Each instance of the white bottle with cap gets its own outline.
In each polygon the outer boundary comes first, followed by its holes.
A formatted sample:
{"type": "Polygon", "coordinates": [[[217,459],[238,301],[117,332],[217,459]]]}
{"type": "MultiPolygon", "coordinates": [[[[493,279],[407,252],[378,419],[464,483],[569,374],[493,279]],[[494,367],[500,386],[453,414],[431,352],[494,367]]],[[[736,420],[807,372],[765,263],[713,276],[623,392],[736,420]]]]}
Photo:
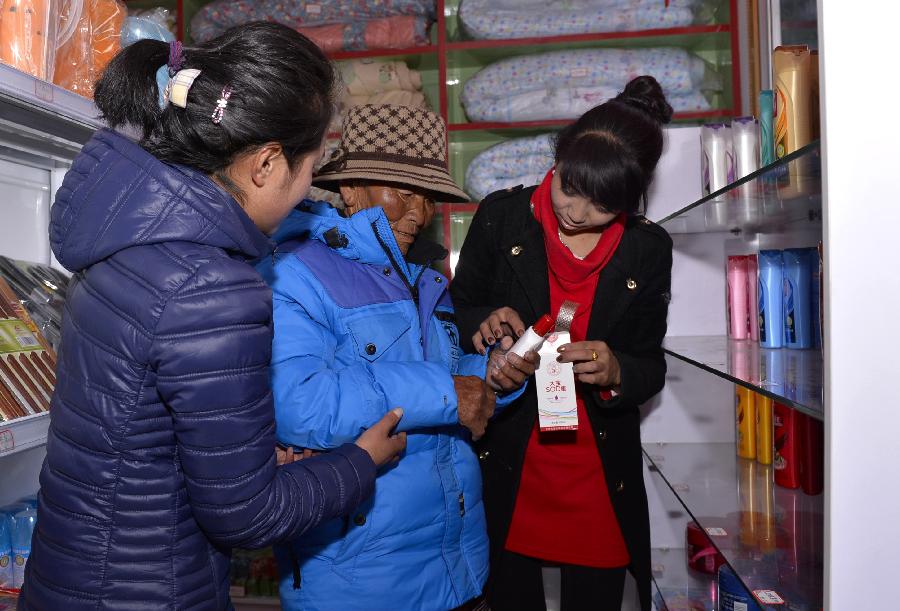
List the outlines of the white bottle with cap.
{"type": "Polygon", "coordinates": [[[549,314],[545,314],[541,318],[525,331],[525,332],[515,343],[506,354],[507,359],[510,354],[515,354],[522,359],[528,351],[539,351],[548,335],[550,334],[554,327],[554,321],[549,314]]]}

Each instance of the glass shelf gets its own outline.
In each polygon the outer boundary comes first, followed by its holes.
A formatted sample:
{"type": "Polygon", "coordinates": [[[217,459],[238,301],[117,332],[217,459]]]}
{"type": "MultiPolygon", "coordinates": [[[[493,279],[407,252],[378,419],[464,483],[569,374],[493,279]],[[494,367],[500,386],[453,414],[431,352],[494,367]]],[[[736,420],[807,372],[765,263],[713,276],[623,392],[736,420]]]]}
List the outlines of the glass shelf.
{"type": "Polygon", "coordinates": [[[50,421],[49,411],[38,414],[28,416],[5,422],[0,422],[0,458],[45,444],[50,421]]]}
{"type": "Polygon", "coordinates": [[[816,141],[770,165],[765,167],[730,185],[695,202],[659,221],[669,233],[747,232],[752,233],[771,233],[810,224],[821,226],[822,212],[821,162],[819,141],[816,141]]]}
{"type": "Polygon", "coordinates": [[[688,568],[685,549],[651,549],[652,575],[656,591],[654,596],[658,611],[717,611],[717,582],[714,576],[700,574],[688,568]]]}
{"type": "MultiPolygon", "coordinates": [[[[823,597],[823,495],[809,496],[799,490],[789,490],[775,486],[771,467],[736,457],[734,443],[681,443],[677,444],[645,444],[644,451],[650,472],[661,478],[695,522],[711,533],[710,539],[750,593],[765,590],[776,592],[790,609],[821,609],[823,597]]],[[[685,561],[673,559],[673,567],[685,561]]],[[[680,573],[672,568],[675,577],[680,573]]],[[[685,587],[691,584],[682,580],[685,587]]]]}
{"type": "Polygon", "coordinates": [[[732,340],[724,336],[686,336],[664,338],[664,349],[669,354],[730,381],[741,385],[820,420],[825,418],[823,406],[824,371],[822,350],[762,349],[757,342],[732,340]]]}

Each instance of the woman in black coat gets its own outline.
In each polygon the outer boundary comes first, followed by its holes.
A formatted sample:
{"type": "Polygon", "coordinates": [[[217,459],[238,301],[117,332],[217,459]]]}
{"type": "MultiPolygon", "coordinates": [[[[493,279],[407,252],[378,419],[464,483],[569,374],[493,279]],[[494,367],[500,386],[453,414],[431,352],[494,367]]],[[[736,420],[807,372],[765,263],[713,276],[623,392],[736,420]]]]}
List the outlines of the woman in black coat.
{"type": "Polygon", "coordinates": [[[642,610],[650,609],[650,544],[647,499],[643,481],[639,406],[663,389],[666,366],[661,344],[665,334],[671,275],[672,241],[663,229],[638,214],[663,147],[661,125],[670,119],[672,111],[653,77],[639,77],[616,98],[592,110],[561,132],[557,142],[556,163],[541,186],[496,192],[482,201],[463,247],[451,290],[461,333],[479,352],[509,336],[516,337],[565,297],[588,294],[572,329],[572,340],[558,360],[574,363],[581,420],[578,435],[538,434],[535,384],[518,400],[494,418],[479,446],[491,550],[491,572],[487,591],[493,611],[545,609],[540,568],[548,564],[562,567],[562,611],[620,609],[626,566],[637,579],[642,610]],[[548,470],[558,453],[596,463],[595,471],[579,471],[572,485],[552,494],[569,469],[548,470]],[[573,528],[586,533],[559,543],[559,533],[571,533],[573,528]]]}

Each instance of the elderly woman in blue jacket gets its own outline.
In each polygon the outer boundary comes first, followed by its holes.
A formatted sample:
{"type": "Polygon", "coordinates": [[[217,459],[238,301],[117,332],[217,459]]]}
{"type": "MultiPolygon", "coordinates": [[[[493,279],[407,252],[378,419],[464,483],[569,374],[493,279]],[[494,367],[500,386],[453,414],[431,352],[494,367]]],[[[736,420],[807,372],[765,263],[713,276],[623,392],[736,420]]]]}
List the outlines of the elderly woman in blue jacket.
{"type": "Polygon", "coordinates": [[[260,267],[273,289],[275,334],[272,366],[278,441],[292,449],[329,451],[353,439],[393,407],[402,406],[405,414],[398,429],[408,433],[406,455],[377,480],[375,495],[350,516],[324,524],[302,540],[275,550],[281,571],[281,598],[285,609],[352,611],[478,609],[487,574],[488,550],[479,465],[470,441],[482,434],[495,408],[513,400],[534,370],[537,354],[506,359],[497,351],[489,357],[462,354],[446,279],[429,266],[448,253],[417,234],[433,220],[434,200],[467,201],[447,172],[443,121],[432,112],[404,107],[368,105],[352,108],[345,122],[341,145],[313,182],[319,186],[340,193],[346,206],[342,213],[324,203],[305,202],[288,217],[277,233],[277,256],[260,267]]]}

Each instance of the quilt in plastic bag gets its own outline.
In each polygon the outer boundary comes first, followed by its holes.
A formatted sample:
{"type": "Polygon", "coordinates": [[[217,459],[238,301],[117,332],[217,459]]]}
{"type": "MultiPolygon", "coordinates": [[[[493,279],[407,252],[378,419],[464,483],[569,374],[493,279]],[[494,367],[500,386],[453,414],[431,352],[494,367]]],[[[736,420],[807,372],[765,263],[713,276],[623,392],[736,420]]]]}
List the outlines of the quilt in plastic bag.
{"type": "Polygon", "coordinates": [[[538,136],[509,140],[495,145],[478,154],[467,167],[465,178],[465,188],[474,201],[479,201],[492,192],[519,185],[529,186],[539,184],[553,164],[553,134],[543,134],[538,136]]]}

